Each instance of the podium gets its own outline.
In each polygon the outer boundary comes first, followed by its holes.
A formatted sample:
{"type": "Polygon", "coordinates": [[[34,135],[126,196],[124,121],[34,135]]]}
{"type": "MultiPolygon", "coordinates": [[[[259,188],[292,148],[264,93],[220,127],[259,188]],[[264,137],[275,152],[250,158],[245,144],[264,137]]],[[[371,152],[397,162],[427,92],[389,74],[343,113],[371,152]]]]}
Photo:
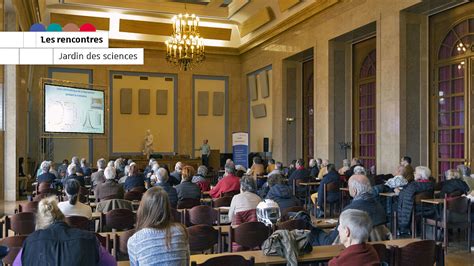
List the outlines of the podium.
{"type": "Polygon", "coordinates": [[[211,149],[211,151],[209,159],[209,166],[213,168],[216,172],[217,171],[220,169],[220,150],[218,149],[211,149]]]}

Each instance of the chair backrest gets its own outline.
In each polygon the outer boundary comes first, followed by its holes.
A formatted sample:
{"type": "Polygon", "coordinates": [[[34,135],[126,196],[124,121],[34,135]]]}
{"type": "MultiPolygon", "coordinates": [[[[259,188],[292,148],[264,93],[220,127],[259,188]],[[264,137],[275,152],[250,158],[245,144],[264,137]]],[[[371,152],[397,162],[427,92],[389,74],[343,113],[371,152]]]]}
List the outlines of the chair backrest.
{"type": "Polygon", "coordinates": [[[9,249],[8,255],[3,258],[2,261],[5,265],[6,264],[12,265],[17,255],[21,249],[23,245],[23,242],[26,240],[27,236],[25,235],[20,235],[16,236],[12,236],[4,238],[0,240],[0,245],[7,246],[9,249]]]}
{"type": "Polygon", "coordinates": [[[143,193],[141,192],[133,191],[129,191],[124,194],[124,198],[125,200],[134,201],[140,201],[142,197],[143,193]]]}
{"type": "Polygon", "coordinates": [[[29,212],[36,213],[38,209],[38,201],[33,201],[29,202],[25,202],[19,203],[18,212],[29,212]]]}
{"type": "Polygon", "coordinates": [[[85,230],[90,230],[91,228],[91,222],[88,218],[81,216],[67,216],[69,217],[65,217],[65,222],[71,227],[80,229],[85,230]]]}
{"type": "Polygon", "coordinates": [[[99,201],[103,201],[115,199],[119,198],[116,196],[118,195],[108,195],[110,196],[106,196],[99,199],[99,201]]]}
{"type": "Polygon", "coordinates": [[[415,196],[414,200],[416,204],[421,204],[421,200],[426,199],[430,199],[434,198],[434,191],[432,190],[428,190],[430,191],[425,191],[417,193],[415,196]]]}
{"type": "Polygon", "coordinates": [[[384,262],[388,264],[388,265],[392,265],[390,259],[391,261],[391,253],[389,249],[383,244],[379,243],[380,244],[371,244],[371,245],[375,250],[376,251],[381,262],[384,262]]]}
{"type": "Polygon", "coordinates": [[[134,229],[130,229],[132,230],[128,230],[120,234],[116,234],[114,240],[114,245],[113,245],[117,252],[116,253],[116,260],[118,257],[119,253],[125,256],[128,256],[128,250],[127,245],[128,239],[137,231],[134,229]]]}
{"type": "Polygon", "coordinates": [[[33,232],[35,231],[35,213],[29,212],[21,212],[23,213],[18,213],[11,216],[11,217],[7,216],[5,217],[6,229],[7,233],[9,229],[10,229],[16,233],[14,234],[21,235],[28,235],[33,232]]]}
{"type": "Polygon", "coordinates": [[[458,197],[445,198],[447,211],[449,212],[453,212],[467,214],[469,210],[470,206],[470,199],[467,197],[462,196],[458,196],[458,197]]]}
{"type": "Polygon", "coordinates": [[[126,230],[130,229],[134,227],[135,219],[135,213],[132,211],[128,209],[115,209],[103,214],[103,225],[109,228],[115,229],[118,230],[126,230]]]}
{"type": "MultiPolygon", "coordinates": [[[[213,228],[212,226],[203,224],[198,224],[200,225],[196,225],[188,227],[187,230],[189,238],[189,244],[191,252],[202,252],[210,249],[214,247],[214,245],[219,243],[220,237],[220,231],[213,228]]],[[[220,245],[217,246],[220,247],[220,245]]]]}
{"type": "Polygon", "coordinates": [[[255,258],[251,256],[248,260],[243,257],[244,256],[236,255],[222,255],[224,256],[220,256],[209,259],[203,263],[199,264],[198,264],[194,261],[190,262],[192,266],[219,266],[223,265],[230,266],[254,266],[255,264],[255,258]]]}
{"type": "Polygon", "coordinates": [[[231,202],[233,197],[225,196],[227,197],[223,197],[215,199],[212,202],[213,207],[230,207],[231,202]]]}
{"type": "Polygon", "coordinates": [[[220,197],[232,197],[238,194],[240,194],[240,190],[233,190],[235,191],[230,191],[221,193],[220,197]]]}
{"type": "Polygon", "coordinates": [[[184,198],[186,199],[179,200],[177,204],[177,208],[180,209],[190,209],[201,204],[200,201],[200,199],[190,198],[184,198]]]}
{"type": "Polygon", "coordinates": [[[51,188],[51,184],[47,182],[43,182],[39,184],[37,188],[37,192],[40,193],[45,193],[43,192],[51,188]]]}
{"type": "Polygon", "coordinates": [[[111,235],[107,234],[104,236],[98,233],[95,233],[96,237],[99,241],[102,247],[103,247],[108,251],[110,252],[110,248],[109,246],[110,240],[110,236],[111,235]]]}
{"type": "Polygon", "coordinates": [[[300,211],[306,211],[304,207],[300,206],[294,206],[287,208],[282,211],[281,214],[281,221],[285,221],[289,219],[289,213],[292,212],[296,213],[300,211]]]}
{"type": "Polygon", "coordinates": [[[434,240],[420,240],[422,241],[417,241],[400,248],[395,246],[393,249],[394,253],[395,265],[407,265],[428,266],[432,266],[436,261],[436,244],[434,240]]]}
{"type": "Polygon", "coordinates": [[[324,191],[329,192],[338,192],[339,190],[339,185],[335,182],[330,182],[332,183],[325,184],[325,188],[326,190],[324,191]]]}
{"type": "Polygon", "coordinates": [[[256,209],[249,209],[251,210],[241,211],[234,214],[233,221],[231,221],[232,225],[239,225],[248,222],[257,222],[258,220],[256,209]]]}
{"type": "Polygon", "coordinates": [[[264,224],[260,222],[249,222],[241,224],[237,228],[230,227],[230,241],[231,245],[234,242],[244,247],[249,248],[253,248],[260,247],[270,234],[270,229],[264,224]]]}
{"type": "Polygon", "coordinates": [[[211,226],[215,224],[219,224],[220,217],[219,213],[220,212],[209,206],[203,205],[193,207],[185,212],[185,216],[189,219],[186,219],[187,224],[192,225],[206,224],[211,226]]]}
{"type": "Polygon", "coordinates": [[[456,190],[450,193],[448,193],[448,196],[451,197],[458,197],[464,194],[464,192],[459,190],[456,190]]]}
{"type": "Polygon", "coordinates": [[[131,191],[142,193],[146,192],[146,188],[145,187],[141,187],[141,186],[139,187],[135,187],[130,190],[131,191]]]}
{"type": "Polygon", "coordinates": [[[79,201],[82,203],[87,203],[89,202],[89,198],[90,190],[86,188],[81,186],[80,188],[79,195],[79,201]]]}
{"type": "Polygon", "coordinates": [[[183,223],[184,223],[183,220],[183,213],[177,210],[178,209],[171,208],[171,211],[173,219],[174,222],[183,223]]]}
{"type": "Polygon", "coordinates": [[[295,220],[290,220],[282,222],[277,223],[276,225],[276,229],[279,230],[287,230],[304,229],[310,229],[306,221],[305,221],[301,219],[293,219],[295,220]]]}

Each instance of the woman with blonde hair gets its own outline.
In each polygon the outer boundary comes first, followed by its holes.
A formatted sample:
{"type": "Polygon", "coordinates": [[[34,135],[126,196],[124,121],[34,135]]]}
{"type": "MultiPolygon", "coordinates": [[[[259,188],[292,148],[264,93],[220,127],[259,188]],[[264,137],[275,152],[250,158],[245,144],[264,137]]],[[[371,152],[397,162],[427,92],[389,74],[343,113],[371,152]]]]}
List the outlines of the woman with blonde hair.
{"type": "Polygon", "coordinates": [[[115,259],[102,247],[94,234],[87,231],[70,227],[64,222],[64,216],[58,207],[56,197],[44,198],[39,202],[36,220],[36,231],[29,235],[25,241],[22,249],[17,256],[13,265],[106,265],[116,265],[115,259]]]}
{"type": "Polygon", "coordinates": [[[169,200],[166,191],[160,187],[153,187],[144,194],[137,212],[137,220],[136,233],[129,239],[127,244],[130,262],[130,266],[141,265],[180,265],[185,266],[189,265],[190,254],[188,238],[186,230],[181,224],[173,222],[169,200]]]}
{"type": "Polygon", "coordinates": [[[442,187],[440,193],[440,197],[444,197],[446,195],[450,196],[454,196],[467,195],[468,194],[470,190],[468,185],[467,184],[462,178],[461,174],[455,169],[450,169],[445,172],[446,181],[443,182],[442,187]]]}

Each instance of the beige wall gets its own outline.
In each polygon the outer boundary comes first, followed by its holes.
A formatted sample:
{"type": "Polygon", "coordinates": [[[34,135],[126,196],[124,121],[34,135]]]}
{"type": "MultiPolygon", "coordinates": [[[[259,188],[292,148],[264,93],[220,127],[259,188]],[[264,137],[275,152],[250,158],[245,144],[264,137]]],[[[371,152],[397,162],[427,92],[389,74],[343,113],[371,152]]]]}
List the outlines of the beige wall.
{"type": "Polygon", "coordinates": [[[142,153],[144,142],[145,132],[149,129],[154,137],[154,143],[153,148],[155,152],[169,153],[174,152],[174,124],[175,112],[174,99],[175,95],[174,90],[174,79],[166,82],[165,77],[160,77],[150,76],[145,73],[142,75],[128,75],[124,73],[121,79],[113,79],[112,88],[113,101],[111,107],[113,116],[112,123],[112,153],[142,153]],[[120,90],[123,88],[132,88],[132,114],[120,114],[120,90]],[[150,89],[150,114],[138,114],[139,104],[138,95],[139,89],[150,89]],[[168,90],[167,115],[156,115],[156,90],[168,90]],[[140,80],[140,76],[147,76],[149,80],[140,80]]]}
{"type": "MultiPolygon", "coordinates": [[[[224,105],[224,114],[221,116],[213,116],[213,92],[226,92],[225,85],[225,80],[220,80],[212,79],[212,77],[204,78],[194,77],[194,142],[195,149],[197,149],[202,145],[202,140],[207,139],[212,149],[219,149],[221,153],[225,153],[225,112],[226,108],[224,105]],[[198,115],[198,92],[205,91],[209,92],[208,112],[208,116],[198,115]]],[[[200,156],[199,151],[195,151],[194,156],[200,156]]]]}
{"type": "Polygon", "coordinates": [[[272,117],[273,109],[272,100],[273,96],[272,85],[272,70],[270,69],[268,70],[263,70],[254,74],[256,77],[257,99],[256,101],[250,100],[250,137],[249,135],[250,141],[249,145],[251,152],[263,152],[263,138],[265,137],[269,138],[270,142],[270,151],[272,151],[271,144],[273,140],[272,135],[272,117]],[[252,106],[259,104],[265,104],[266,108],[266,116],[259,118],[254,118],[252,111],[252,106]],[[265,98],[262,97],[261,79],[268,78],[269,97],[265,98]]]}

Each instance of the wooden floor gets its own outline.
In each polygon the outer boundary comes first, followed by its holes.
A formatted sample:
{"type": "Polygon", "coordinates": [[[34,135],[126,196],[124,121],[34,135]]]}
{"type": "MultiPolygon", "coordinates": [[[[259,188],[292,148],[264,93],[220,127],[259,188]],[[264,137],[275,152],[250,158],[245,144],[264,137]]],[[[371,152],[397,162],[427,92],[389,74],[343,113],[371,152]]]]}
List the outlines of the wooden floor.
{"type": "MultiPolygon", "coordinates": [[[[459,240],[465,237],[456,233],[451,237],[455,242],[450,241],[446,263],[447,266],[474,266],[474,248],[472,252],[468,252],[467,245],[467,241],[459,240]]],[[[12,202],[0,201],[0,212],[1,216],[6,215],[13,214],[15,209],[18,205],[18,202],[12,202]]]]}

